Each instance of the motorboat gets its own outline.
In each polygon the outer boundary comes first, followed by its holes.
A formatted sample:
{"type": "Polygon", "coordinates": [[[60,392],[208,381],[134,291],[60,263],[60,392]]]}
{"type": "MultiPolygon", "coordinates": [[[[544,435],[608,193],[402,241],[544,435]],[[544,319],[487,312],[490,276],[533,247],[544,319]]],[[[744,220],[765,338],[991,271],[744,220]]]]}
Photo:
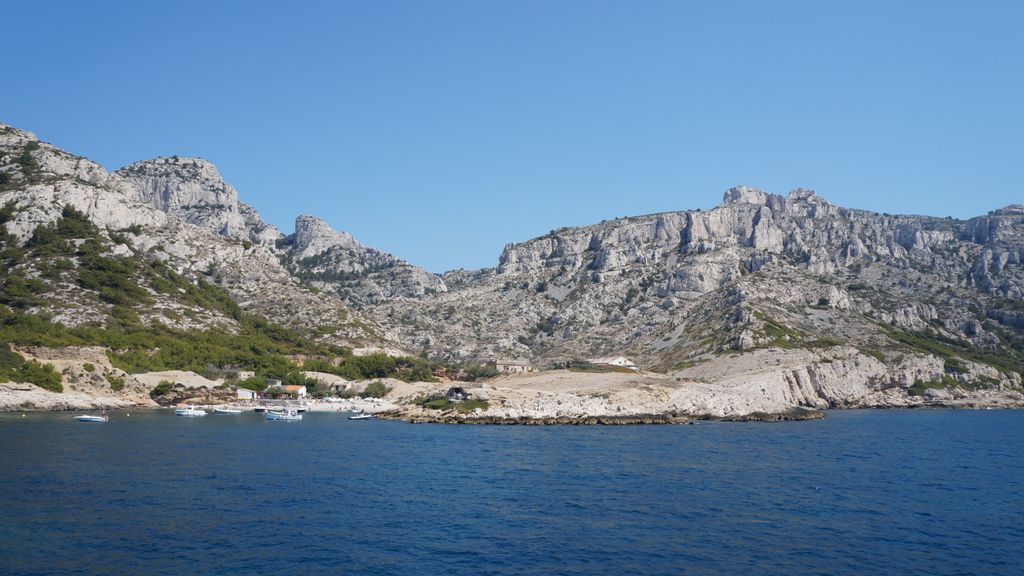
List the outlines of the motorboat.
{"type": "Polygon", "coordinates": [[[175,409],[175,413],[177,416],[196,417],[200,416],[204,416],[208,413],[204,410],[195,408],[194,405],[188,405],[184,407],[180,407],[175,409]]]}
{"type": "Polygon", "coordinates": [[[349,416],[348,420],[364,420],[375,419],[375,416],[371,414],[357,413],[349,416]]]}
{"type": "Polygon", "coordinates": [[[213,414],[218,415],[234,415],[241,414],[243,410],[239,409],[230,407],[214,407],[213,410],[213,414]]]}
{"type": "Polygon", "coordinates": [[[75,420],[81,422],[108,422],[109,418],[104,415],[90,415],[86,414],[73,417],[75,420]]]}
{"type": "Polygon", "coordinates": [[[287,421],[293,421],[302,420],[303,415],[293,409],[286,411],[278,411],[268,410],[266,413],[266,420],[287,421]]]}

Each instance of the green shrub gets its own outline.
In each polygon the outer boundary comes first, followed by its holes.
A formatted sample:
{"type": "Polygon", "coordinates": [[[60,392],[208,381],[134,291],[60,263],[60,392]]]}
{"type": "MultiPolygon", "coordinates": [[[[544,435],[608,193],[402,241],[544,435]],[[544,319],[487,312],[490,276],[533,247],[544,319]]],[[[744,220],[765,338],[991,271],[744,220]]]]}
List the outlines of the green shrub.
{"type": "Polygon", "coordinates": [[[587,371],[594,370],[594,365],[587,360],[579,358],[574,358],[567,362],[567,368],[571,370],[583,371],[587,371]]]}
{"type": "Polygon", "coordinates": [[[804,341],[804,346],[811,348],[829,348],[842,345],[844,342],[835,338],[829,337],[823,337],[804,341]]]}
{"type": "Polygon", "coordinates": [[[167,380],[161,380],[155,388],[150,392],[150,396],[153,398],[164,396],[171,392],[174,387],[174,382],[167,380]]]}
{"type": "Polygon", "coordinates": [[[266,379],[256,376],[254,376],[238,382],[237,387],[240,388],[261,392],[266,388],[266,379]]]}
{"type": "Polygon", "coordinates": [[[475,381],[495,377],[501,374],[494,365],[488,364],[481,364],[479,365],[468,365],[461,370],[461,377],[468,381],[475,381]]]}
{"type": "Polygon", "coordinates": [[[469,413],[478,408],[485,412],[489,407],[489,403],[485,401],[476,399],[471,399],[455,404],[456,410],[463,413],[469,413]]]}
{"type": "Polygon", "coordinates": [[[21,365],[15,378],[20,381],[24,382],[28,382],[45,389],[58,393],[63,392],[63,387],[61,377],[50,364],[42,364],[37,361],[33,360],[21,365]]]}
{"type": "Polygon", "coordinates": [[[361,395],[364,398],[384,398],[391,390],[391,388],[387,387],[383,382],[379,381],[368,383],[361,395]]]}
{"type": "Polygon", "coordinates": [[[34,360],[26,362],[20,355],[12,351],[8,343],[0,340],[0,381],[11,381],[25,383],[31,383],[42,388],[56,392],[63,392],[63,388],[61,376],[50,364],[42,364],[34,360]]]}
{"type": "Polygon", "coordinates": [[[966,365],[958,359],[953,357],[944,359],[944,371],[949,374],[962,374],[968,372],[966,365]]]}
{"type": "Polygon", "coordinates": [[[83,365],[83,369],[87,372],[91,373],[95,371],[95,365],[91,363],[84,363],[83,365]]]}
{"type": "Polygon", "coordinates": [[[351,380],[359,380],[373,378],[395,378],[408,382],[416,381],[431,382],[437,381],[433,374],[435,364],[421,358],[407,357],[394,357],[383,354],[376,354],[364,356],[352,356],[350,350],[341,348],[340,361],[334,364],[323,359],[314,358],[308,359],[303,363],[302,370],[323,372],[339,376],[351,380]]]}
{"type": "Polygon", "coordinates": [[[120,391],[124,389],[125,385],[125,380],[115,374],[111,373],[105,373],[104,377],[110,385],[112,391],[120,391]]]}
{"type": "Polygon", "coordinates": [[[859,351],[866,355],[874,358],[880,362],[885,363],[886,359],[885,354],[879,350],[873,349],[863,349],[859,351]]]}
{"type": "Polygon", "coordinates": [[[24,364],[24,360],[21,355],[11,350],[9,344],[5,342],[0,342],[0,377],[12,370],[17,370],[24,364]]]}
{"type": "Polygon", "coordinates": [[[384,354],[372,354],[372,355],[353,357],[351,360],[357,368],[366,377],[386,377],[392,374],[396,371],[397,366],[395,358],[384,354]]]}
{"type": "MultiPolygon", "coordinates": [[[[6,224],[8,222],[13,219],[14,216],[17,211],[16,203],[13,201],[7,201],[0,209],[0,225],[6,224]]],[[[6,228],[3,229],[6,233],[6,228]]]]}
{"type": "Polygon", "coordinates": [[[453,404],[449,399],[445,398],[438,398],[440,399],[431,400],[422,405],[430,409],[439,410],[443,410],[451,408],[453,404]]]}
{"type": "Polygon", "coordinates": [[[957,356],[979,363],[988,365],[1005,373],[1012,372],[1024,373],[1024,355],[1011,350],[1003,351],[978,349],[967,342],[947,337],[936,333],[923,331],[913,332],[907,332],[888,326],[882,325],[889,337],[906,347],[924,351],[946,359],[957,356]]]}
{"type": "Polygon", "coordinates": [[[38,171],[39,167],[37,162],[32,154],[33,151],[37,150],[40,146],[38,141],[29,141],[24,147],[21,153],[16,160],[16,162],[21,168],[24,175],[29,176],[33,176],[38,171]]]}
{"type": "Polygon", "coordinates": [[[16,309],[23,309],[39,305],[43,302],[37,295],[44,291],[45,287],[42,283],[37,280],[25,278],[19,274],[15,273],[9,273],[0,290],[0,304],[4,304],[16,309]]]}
{"type": "Polygon", "coordinates": [[[121,245],[131,246],[131,242],[127,236],[123,233],[118,231],[108,230],[108,235],[111,241],[117,244],[123,244],[121,245]]]}
{"type": "Polygon", "coordinates": [[[957,381],[948,375],[944,375],[939,381],[925,381],[917,380],[912,386],[908,388],[908,395],[913,396],[922,396],[927,389],[941,389],[952,388],[958,386],[957,381]]]}

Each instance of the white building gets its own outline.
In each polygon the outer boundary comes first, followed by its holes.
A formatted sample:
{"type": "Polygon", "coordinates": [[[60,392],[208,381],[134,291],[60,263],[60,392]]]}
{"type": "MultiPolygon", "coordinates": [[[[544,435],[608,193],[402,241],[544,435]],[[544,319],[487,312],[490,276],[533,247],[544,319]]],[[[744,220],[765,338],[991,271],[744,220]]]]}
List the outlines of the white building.
{"type": "Polygon", "coordinates": [[[513,360],[497,360],[495,364],[497,372],[509,374],[534,372],[535,370],[530,361],[524,358],[518,358],[513,360]]]}
{"type": "Polygon", "coordinates": [[[238,388],[236,394],[238,399],[245,400],[255,400],[257,397],[257,392],[255,391],[243,388],[238,388]]]}
{"type": "Polygon", "coordinates": [[[609,357],[589,359],[588,361],[595,366],[615,366],[637,371],[641,370],[634,362],[622,356],[617,357],[609,357]]]}

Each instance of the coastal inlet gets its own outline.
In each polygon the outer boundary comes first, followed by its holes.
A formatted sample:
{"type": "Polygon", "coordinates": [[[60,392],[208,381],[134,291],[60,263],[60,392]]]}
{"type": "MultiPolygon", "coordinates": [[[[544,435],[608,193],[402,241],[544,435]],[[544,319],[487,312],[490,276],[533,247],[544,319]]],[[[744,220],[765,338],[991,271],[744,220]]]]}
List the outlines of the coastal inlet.
{"type": "Polygon", "coordinates": [[[0,574],[348,573],[373,574],[669,574],[692,573],[863,574],[924,573],[1019,574],[1024,572],[1024,473],[1019,460],[1024,441],[1024,412],[1011,410],[936,410],[832,411],[824,420],[772,423],[699,422],[692,426],[438,426],[382,420],[351,421],[343,414],[308,412],[300,423],[272,422],[255,413],[182,419],[171,410],[132,410],[131,415],[110,411],[108,424],[80,424],[67,413],[0,414],[0,574]]]}

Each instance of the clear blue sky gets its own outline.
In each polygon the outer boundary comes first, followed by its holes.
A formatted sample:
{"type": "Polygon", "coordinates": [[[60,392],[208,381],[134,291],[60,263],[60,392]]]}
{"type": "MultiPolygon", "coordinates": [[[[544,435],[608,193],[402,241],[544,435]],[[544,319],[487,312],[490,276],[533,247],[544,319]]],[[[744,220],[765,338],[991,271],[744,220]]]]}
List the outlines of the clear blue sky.
{"type": "Polygon", "coordinates": [[[493,266],[504,243],[529,239],[556,227],[587,224],[624,215],[715,206],[726,188],[744,183],[782,194],[795,187],[812,187],[833,203],[885,212],[967,217],[1024,199],[1024,2],[852,1],[501,1],[59,2],[4,2],[4,65],[0,70],[0,119],[111,168],[158,155],[197,155],[215,162],[244,198],[287,234],[299,213],[314,213],[365,242],[435,271],[493,266]]]}

